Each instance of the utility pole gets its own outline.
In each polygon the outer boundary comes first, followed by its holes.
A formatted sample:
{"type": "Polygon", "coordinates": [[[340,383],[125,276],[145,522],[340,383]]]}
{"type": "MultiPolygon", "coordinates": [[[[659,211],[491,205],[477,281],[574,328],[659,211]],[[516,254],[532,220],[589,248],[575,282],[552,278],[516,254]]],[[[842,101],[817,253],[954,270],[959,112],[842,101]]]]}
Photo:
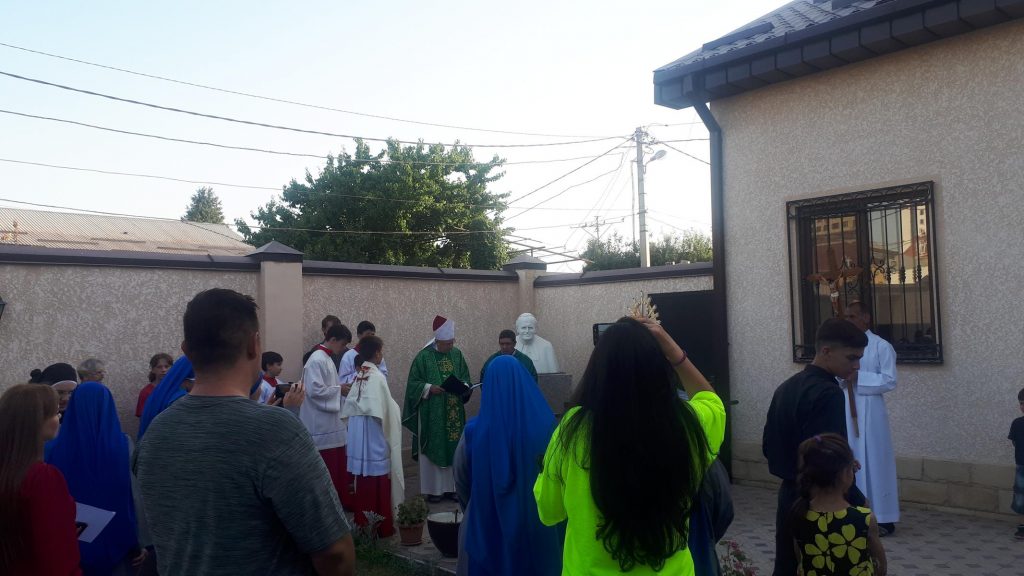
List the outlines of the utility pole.
{"type": "Polygon", "coordinates": [[[632,242],[631,247],[636,245],[637,241],[637,234],[636,221],[633,217],[636,213],[636,183],[634,175],[633,162],[630,162],[631,201],[630,218],[631,222],[632,242]]]}
{"type": "Polygon", "coordinates": [[[640,267],[650,267],[650,256],[646,223],[645,195],[644,182],[645,167],[644,162],[644,153],[643,149],[644,143],[645,133],[642,127],[637,127],[634,136],[636,146],[638,214],[639,224],[640,248],[640,267]]]}
{"type": "Polygon", "coordinates": [[[575,229],[581,229],[589,235],[595,238],[600,242],[601,238],[601,227],[622,222],[626,217],[620,217],[616,220],[602,219],[598,216],[594,216],[594,222],[589,224],[582,224],[569,227],[575,229]],[[591,234],[589,228],[595,228],[595,233],[591,234]]]}

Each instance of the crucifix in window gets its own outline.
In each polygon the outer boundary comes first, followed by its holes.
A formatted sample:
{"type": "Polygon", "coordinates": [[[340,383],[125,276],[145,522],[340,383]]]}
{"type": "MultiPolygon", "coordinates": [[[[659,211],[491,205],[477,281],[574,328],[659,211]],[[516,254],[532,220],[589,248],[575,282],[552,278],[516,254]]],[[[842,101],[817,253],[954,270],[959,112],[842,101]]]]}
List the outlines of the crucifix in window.
{"type": "Polygon", "coordinates": [[[830,270],[816,272],[807,276],[807,280],[814,282],[821,282],[829,291],[833,315],[838,318],[842,316],[839,299],[840,295],[840,286],[858,277],[863,270],[859,267],[853,265],[849,258],[844,258],[842,265],[838,263],[834,246],[829,246],[827,250],[830,266],[830,270]]]}
{"type": "MultiPolygon", "coordinates": [[[[830,264],[830,270],[818,272],[810,275],[806,278],[813,282],[822,282],[829,290],[833,315],[837,318],[842,317],[839,300],[840,292],[840,285],[844,285],[848,281],[856,278],[862,273],[862,268],[854,266],[848,258],[844,258],[842,265],[839,264],[834,247],[829,245],[827,252],[830,264]]],[[[847,394],[854,435],[859,438],[859,429],[857,409],[854,398],[855,378],[845,384],[851,388],[847,394]]]]}

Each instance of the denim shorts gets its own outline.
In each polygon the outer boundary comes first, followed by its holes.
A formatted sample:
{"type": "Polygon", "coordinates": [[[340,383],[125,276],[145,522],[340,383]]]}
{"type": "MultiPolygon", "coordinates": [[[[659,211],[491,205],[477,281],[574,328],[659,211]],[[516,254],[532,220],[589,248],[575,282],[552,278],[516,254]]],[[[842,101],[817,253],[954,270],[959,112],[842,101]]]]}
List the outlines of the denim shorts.
{"type": "Polygon", "coordinates": [[[1017,465],[1016,470],[1011,507],[1013,511],[1024,515],[1024,465],[1017,465]]]}

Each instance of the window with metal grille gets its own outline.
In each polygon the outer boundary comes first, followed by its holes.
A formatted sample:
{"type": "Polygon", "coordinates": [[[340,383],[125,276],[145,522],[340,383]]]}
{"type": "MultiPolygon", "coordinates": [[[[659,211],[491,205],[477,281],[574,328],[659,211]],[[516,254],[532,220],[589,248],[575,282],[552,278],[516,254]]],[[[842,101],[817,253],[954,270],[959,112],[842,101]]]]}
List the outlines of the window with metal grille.
{"type": "Polygon", "coordinates": [[[836,315],[842,316],[847,305],[855,301],[867,303],[872,311],[872,330],[895,347],[898,363],[942,363],[942,353],[936,278],[936,256],[933,212],[933,182],[913,184],[798,201],[788,203],[793,348],[795,361],[813,360],[815,331],[822,321],[836,315]]]}

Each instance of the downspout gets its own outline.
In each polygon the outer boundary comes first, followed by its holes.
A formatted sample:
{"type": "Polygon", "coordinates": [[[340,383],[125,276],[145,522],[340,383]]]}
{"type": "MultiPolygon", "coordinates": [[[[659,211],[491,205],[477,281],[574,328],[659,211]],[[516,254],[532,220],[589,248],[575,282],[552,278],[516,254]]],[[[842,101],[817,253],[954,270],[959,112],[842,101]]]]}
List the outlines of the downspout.
{"type": "Polygon", "coordinates": [[[725,404],[727,413],[727,426],[721,454],[722,461],[731,472],[731,436],[732,404],[729,371],[729,350],[725,256],[724,191],[723,178],[724,174],[722,130],[705,102],[693,102],[693,107],[703,122],[709,133],[711,186],[712,244],[713,305],[711,334],[713,346],[714,386],[725,404]]]}

